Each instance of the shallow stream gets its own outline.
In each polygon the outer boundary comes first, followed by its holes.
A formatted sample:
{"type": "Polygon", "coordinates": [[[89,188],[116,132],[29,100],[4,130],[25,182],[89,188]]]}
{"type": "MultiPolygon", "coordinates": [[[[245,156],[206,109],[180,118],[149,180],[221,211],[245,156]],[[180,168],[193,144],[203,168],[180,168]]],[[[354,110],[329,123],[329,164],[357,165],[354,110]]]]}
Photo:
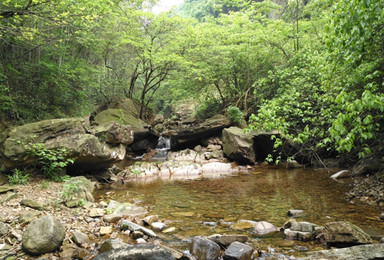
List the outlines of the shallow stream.
{"type": "MultiPolygon", "coordinates": [[[[289,218],[287,214],[289,209],[301,209],[305,211],[305,216],[298,219],[298,221],[308,221],[320,225],[334,221],[349,221],[357,225],[374,237],[384,236],[384,222],[379,219],[381,212],[379,208],[358,202],[352,204],[346,200],[345,196],[350,180],[344,180],[343,184],[330,179],[331,173],[325,170],[303,169],[290,170],[282,169],[257,168],[251,171],[233,176],[219,178],[177,181],[158,180],[148,184],[137,182],[127,184],[118,189],[113,190],[107,189],[99,190],[97,196],[105,199],[109,198],[122,202],[130,202],[140,200],[139,204],[148,208],[151,214],[158,214],[161,219],[170,220],[169,227],[174,226],[176,230],[172,235],[175,241],[193,236],[200,235],[239,233],[247,233],[247,231],[234,231],[227,227],[215,224],[221,219],[232,222],[242,219],[257,221],[267,221],[280,228],[289,218]]],[[[255,238],[262,244],[277,248],[304,245],[314,250],[319,249],[319,245],[288,241],[284,240],[281,231],[278,234],[255,238]]]]}

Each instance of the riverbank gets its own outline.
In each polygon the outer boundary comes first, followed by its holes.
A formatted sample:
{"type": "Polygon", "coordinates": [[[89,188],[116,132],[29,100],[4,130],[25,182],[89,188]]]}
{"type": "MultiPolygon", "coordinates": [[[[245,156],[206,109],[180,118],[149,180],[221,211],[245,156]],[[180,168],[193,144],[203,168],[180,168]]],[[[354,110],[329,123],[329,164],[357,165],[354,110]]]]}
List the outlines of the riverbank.
{"type": "MultiPolygon", "coordinates": [[[[120,239],[125,247],[128,244],[135,245],[139,243],[162,245],[173,248],[179,257],[183,257],[183,251],[189,248],[193,237],[201,235],[209,235],[220,230],[236,235],[244,235],[248,237],[246,244],[254,250],[253,257],[260,256],[278,256],[288,257],[307,256],[312,251],[326,249],[325,245],[320,243],[297,241],[284,239],[283,233],[279,232],[266,236],[260,236],[250,233],[248,229],[241,231],[234,231],[233,227],[228,227],[228,222],[235,222],[239,219],[243,219],[270,221],[278,228],[283,225],[284,219],[288,220],[289,216],[283,216],[280,220],[274,219],[272,215],[279,215],[278,211],[272,212],[270,217],[261,215],[269,209],[282,207],[277,205],[266,205],[258,210],[255,215],[240,213],[233,202],[240,200],[244,205],[238,208],[247,207],[247,201],[233,196],[235,190],[252,199],[259,197],[264,200],[262,196],[275,194],[267,188],[271,181],[277,183],[279,179],[290,178],[290,190],[298,192],[300,186],[301,192],[310,193],[313,188],[313,184],[305,183],[313,177],[308,173],[298,175],[293,170],[288,173],[278,173],[274,168],[272,172],[264,173],[266,179],[262,178],[263,173],[257,171],[223,179],[217,179],[205,182],[201,180],[190,181],[198,191],[190,194],[200,194],[199,200],[207,199],[207,204],[212,204],[219,208],[214,211],[219,215],[214,216],[206,209],[207,215],[201,215],[196,208],[189,208],[183,200],[188,198],[179,196],[179,204],[170,207],[174,214],[173,218],[163,213],[158,214],[158,206],[145,203],[145,196],[139,196],[132,185],[125,187],[127,189],[98,191],[96,201],[85,203],[82,207],[68,208],[62,204],[63,184],[35,178],[26,185],[20,186],[12,186],[10,191],[0,194],[0,221],[5,231],[1,235],[0,248],[0,258],[9,259],[37,259],[43,257],[50,259],[69,259],[73,258],[90,259],[101,253],[101,248],[104,242],[111,239],[120,239]],[[21,240],[26,229],[31,222],[46,215],[51,215],[65,226],[65,237],[61,247],[53,253],[44,254],[39,256],[32,256],[25,253],[21,248],[21,240]],[[130,203],[146,209],[142,216],[110,218],[111,212],[108,205],[114,200],[130,203]],[[157,236],[151,236],[145,233],[126,230],[122,227],[124,221],[129,221],[154,232],[157,236]],[[145,212],[147,216],[158,216],[156,221],[167,225],[165,230],[157,230],[143,222],[145,212]],[[256,189],[254,194],[245,191],[238,183],[249,182],[254,178],[263,188],[258,189],[255,185],[251,183],[256,189]],[[226,199],[220,192],[228,193],[233,200],[226,202],[234,210],[233,217],[228,210],[223,208],[226,199]],[[82,233],[88,238],[81,243],[75,243],[74,234],[82,233]],[[220,205],[211,201],[213,197],[221,198],[224,203],[220,205]],[[28,199],[37,203],[28,206],[24,199],[28,199]],[[187,219],[192,219],[197,228],[191,227],[187,219]],[[192,230],[191,235],[183,234],[183,230],[192,230]],[[279,243],[273,243],[274,237],[278,237],[279,243]],[[129,199],[120,196],[125,192],[129,199]]],[[[348,220],[348,215],[341,211],[336,216],[319,209],[319,213],[324,215],[324,223],[328,221],[348,220]]],[[[168,201],[160,196],[164,193],[152,183],[147,187],[138,188],[144,194],[146,190],[155,190],[154,194],[148,197],[157,196],[159,200],[152,200],[152,204],[156,201],[168,201]]],[[[362,209],[369,217],[378,219],[364,219],[373,223],[381,223],[378,215],[374,216],[362,209]]],[[[316,221],[319,225],[321,221],[307,215],[304,219],[299,217],[298,221],[316,221]]],[[[346,200],[343,206],[337,204],[338,208],[344,207],[348,211],[353,210],[346,200]]],[[[171,193],[176,190],[163,187],[171,193]]],[[[305,212],[309,214],[304,205],[302,204],[305,212]]],[[[325,200],[319,196],[317,200],[325,200]]],[[[319,183],[318,189],[323,189],[319,183]]],[[[306,201],[312,206],[312,201],[306,201]]],[[[287,208],[294,206],[287,204],[287,208]]],[[[186,189],[185,183],[182,189],[186,189]]],[[[286,190],[287,186],[280,190],[286,190]]],[[[297,200],[302,201],[303,197],[297,200]]]]}

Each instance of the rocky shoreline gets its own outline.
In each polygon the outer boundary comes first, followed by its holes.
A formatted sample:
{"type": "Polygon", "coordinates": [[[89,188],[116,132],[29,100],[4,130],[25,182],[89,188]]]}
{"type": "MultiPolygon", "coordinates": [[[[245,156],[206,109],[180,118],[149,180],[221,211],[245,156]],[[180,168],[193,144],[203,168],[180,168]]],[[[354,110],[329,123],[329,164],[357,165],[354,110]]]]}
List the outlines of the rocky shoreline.
{"type": "MultiPolygon", "coordinates": [[[[362,259],[369,259],[373,257],[384,257],[383,244],[375,244],[368,235],[357,227],[346,222],[330,223],[322,227],[312,223],[297,221],[293,218],[301,216],[302,210],[293,210],[288,213],[291,219],[280,228],[264,221],[241,220],[235,223],[228,223],[223,221],[218,224],[228,226],[230,230],[252,230],[253,234],[263,235],[283,232],[287,242],[296,240],[303,242],[303,246],[298,247],[289,254],[282,254],[279,248],[272,248],[262,244],[259,238],[250,237],[248,231],[241,235],[236,233],[225,235],[213,235],[209,237],[192,237],[182,242],[184,247],[172,247],[174,240],[172,222],[162,219],[143,208],[131,203],[119,203],[111,199],[102,200],[97,202],[85,201],[80,204],[65,206],[65,196],[63,197],[66,187],[61,183],[51,182],[41,179],[36,179],[24,186],[1,186],[0,203],[0,259],[107,259],[131,256],[135,259],[143,259],[134,254],[144,255],[148,259],[283,259],[335,259],[350,259],[350,255],[360,255],[362,259]],[[43,242],[38,242],[40,238],[44,240],[45,232],[41,233],[41,225],[62,226],[58,229],[63,231],[62,242],[56,243],[47,253],[47,245],[43,242]],[[305,247],[305,243],[318,243],[318,248],[324,251],[311,252],[305,247]],[[341,244],[352,246],[344,249],[338,249],[326,250],[326,243],[330,246],[337,246],[341,244]],[[32,246],[28,246],[27,237],[32,240],[32,246]],[[33,225],[37,225],[37,230],[29,231],[33,225]],[[39,224],[35,222],[48,221],[48,224],[39,224]],[[355,245],[368,244],[365,246],[355,246],[355,245]],[[43,244],[41,249],[39,243],[43,244]]],[[[71,178],[78,182],[82,177],[71,178]]]]}

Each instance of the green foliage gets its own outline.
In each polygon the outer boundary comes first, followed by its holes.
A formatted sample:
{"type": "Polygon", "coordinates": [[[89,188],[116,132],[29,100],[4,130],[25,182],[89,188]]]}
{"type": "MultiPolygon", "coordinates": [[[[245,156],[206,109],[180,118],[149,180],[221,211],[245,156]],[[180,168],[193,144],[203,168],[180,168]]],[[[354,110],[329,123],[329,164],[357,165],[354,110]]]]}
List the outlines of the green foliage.
{"type": "Polygon", "coordinates": [[[76,199],[76,194],[79,190],[79,183],[81,183],[81,181],[80,180],[76,181],[69,181],[69,179],[67,179],[62,186],[62,190],[60,193],[60,198],[65,201],[69,201],[75,199],[76,199]]]}
{"type": "Polygon", "coordinates": [[[48,187],[48,183],[44,180],[42,180],[41,183],[40,188],[43,189],[47,189],[48,187]]]}
{"type": "Polygon", "coordinates": [[[229,106],[227,109],[228,114],[232,122],[237,123],[241,122],[241,121],[243,118],[243,114],[239,108],[235,106],[229,106]]]}
{"type": "MultiPolygon", "coordinates": [[[[228,113],[235,122],[241,118],[241,111],[249,121],[249,129],[279,130],[283,135],[304,147],[303,153],[314,154],[321,152],[353,153],[360,158],[372,152],[383,132],[384,43],[384,4],[381,0],[299,1],[186,0],[179,11],[186,19],[173,14],[154,15],[141,9],[142,0],[123,2],[96,0],[73,1],[65,0],[53,4],[49,1],[6,1],[0,5],[0,111],[2,118],[21,121],[31,121],[47,118],[84,114],[96,103],[112,100],[114,96],[135,98],[141,105],[140,117],[144,117],[147,108],[158,108],[164,112],[182,99],[195,99],[198,103],[196,114],[199,119],[208,118],[228,107],[228,113]]],[[[58,171],[73,162],[63,150],[50,150],[38,144],[29,148],[31,155],[38,158],[43,171],[48,176],[57,176],[58,171]]]]}
{"type": "Polygon", "coordinates": [[[63,169],[69,165],[74,163],[74,159],[68,157],[68,150],[64,147],[56,149],[47,149],[43,143],[30,143],[25,146],[28,155],[32,156],[38,159],[38,163],[41,167],[42,173],[47,177],[55,181],[59,181],[61,180],[58,175],[61,171],[63,169]]]}
{"type": "Polygon", "coordinates": [[[131,168],[129,174],[132,175],[138,176],[141,175],[142,172],[140,172],[142,171],[136,168],[131,168]]]}
{"type": "Polygon", "coordinates": [[[206,100],[200,103],[196,108],[196,117],[201,120],[209,118],[219,113],[221,113],[223,106],[223,105],[219,100],[215,99],[206,99],[206,100]]]}
{"type": "Polygon", "coordinates": [[[12,185],[26,185],[29,180],[29,174],[22,170],[16,168],[16,169],[13,170],[11,175],[8,175],[8,182],[12,185]]]}

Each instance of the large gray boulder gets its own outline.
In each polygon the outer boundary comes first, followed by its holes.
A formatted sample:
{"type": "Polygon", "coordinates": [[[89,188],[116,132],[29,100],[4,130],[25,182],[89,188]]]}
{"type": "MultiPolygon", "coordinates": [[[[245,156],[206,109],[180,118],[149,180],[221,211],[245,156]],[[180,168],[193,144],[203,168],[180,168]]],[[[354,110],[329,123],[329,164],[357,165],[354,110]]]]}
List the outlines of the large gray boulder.
{"type": "Polygon", "coordinates": [[[0,152],[4,158],[4,165],[6,169],[25,166],[29,164],[37,162],[38,158],[29,155],[27,151],[29,146],[32,144],[42,143],[46,149],[55,149],[65,147],[68,151],[68,156],[75,159],[75,163],[79,166],[85,165],[87,169],[92,168],[104,168],[124,159],[126,151],[125,146],[133,141],[132,130],[128,127],[124,127],[118,124],[104,126],[104,130],[99,129],[94,132],[99,136],[94,135],[93,130],[85,119],[79,118],[69,118],[67,119],[60,119],[46,120],[15,127],[8,132],[0,147],[0,152]],[[112,136],[116,136],[115,141],[111,142],[112,136]]]}
{"type": "Polygon", "coordinates": [[[244,132],[243,129],[236,127],[229,127],[231,128],[224,129],[222,133],[223,141],[223,150],[225,155],[231,160],[237,161],[241,163],[252,164],[256,161],[264,161],[266,157],[270,154],[274,155],[277,152],[274,152],[274,142],[273,136],[278,137],[282,135],[277,131],[271,131],[267,132],[263,131],[244,132]]]}
{"type": "Polygon", "coordinates": [[[136,136],[141,136],[145,135],[149,133],[149,125],[142,120],[138,118],[135,114],[130,111],[123,109],[122,109],[109,108],[103,111],[102,111],[95,116],[94,121],[97,125],[102,125],[106,123],[110,123],[113,122],[118,123],[124,125],[130,125],[132,128],[135,135],[136,136]]]}
{"type": "Polygon", "coordinates": [[[258,221],[260,222],[256,222],[255,226],[254,224],[253,232],[258,235],[264,235],[273,232],[278,231],[276,227],[272,224],[268,222],[264,221],[258,221]]]}
{"type": "Polygon", "coordinates": [[[197,145],[203,139],[208,137],[220,135],[221,131],[225,128],[230,126],[231,122],[229,118],[223,115],[218,114],[198,124],[194,124],[190,125],[189,124],[176,126],[172,129],[169,129],[167,134],[172,136],[172,147],[185,147],[189,145],[193,147],[197,145]]]}
{"type": "Polygon", "coordinates": [[[127,145],[132,144],[134,140],[134,136],[132,127],[129,125],[121,125],[120,123],[112,122],[108,122],[106,123],[105,123],[95,127],[93,131],[95,136],[97,136],[100,140],[104,141],[109,144],[123,144],[127,145]]]}
{"type": "Polygon", "coordinates": [[[111,259],[118,260],[177,260],[170,251],[160,246],[153,245],[149,244],[138,244],[111,250],[107,252],[101,254],[92,259],[97,260],[107,260],[111,259]]]}
{"type": "Polygon", "coordinates": [[[126,99],[117,99],[105,104],[94,112],[91,117],[91,123],[94,125],[102,125],[108,123],[114,122],[123,125],[127,125],[131,126],[133,131],[135,141],[129,146],[129,150],[137,153],[141,153],[145,152],[149,148],[155,148],[158,136],[153,132],[150,125],[146,122],[139,118],[140,110],[140,105],[136,102],[134,100],[125,98],[126,99]]]}
{"type": "Polygon", "coordinates": [[[200,260],[217,260],[219,256],[220,252],[220,246],[216,243],[209,239],[205,237],[199,236],[193,238],[191,243],[190,250],[191,254],[200,260]]]}
{"type": "Polygon", "coordinates": [[[231,160],[233,160],[242,163],[250,164],[254,164],[256,157],[254,149],[253,135],[250,133],[244,133],[243,129],[236,127],[230,127],[222,131],[223,147],[223,151],[226,156],[231,160]]]}
{"type": "Polygon", "coordinates": [[[60,246],[64,239],[65,235],[65,229],[63,225],[59,221],[55,219],[51,216],[45,216],[32,222],[26,229],[23,235],[22,240],[22,249],[27,253],[35,255],[53,252],[60,246]]]}
{"type": "Polygon", "coordinates": [[[324,233],[324,237],[328,245],[334,247],[344,247],[363,244],[368,244],[372,243],[371,237],[359,227],[349,222],[340,221],[338,222],[332,222],[325,224],[323,232],[324,233]]]}

